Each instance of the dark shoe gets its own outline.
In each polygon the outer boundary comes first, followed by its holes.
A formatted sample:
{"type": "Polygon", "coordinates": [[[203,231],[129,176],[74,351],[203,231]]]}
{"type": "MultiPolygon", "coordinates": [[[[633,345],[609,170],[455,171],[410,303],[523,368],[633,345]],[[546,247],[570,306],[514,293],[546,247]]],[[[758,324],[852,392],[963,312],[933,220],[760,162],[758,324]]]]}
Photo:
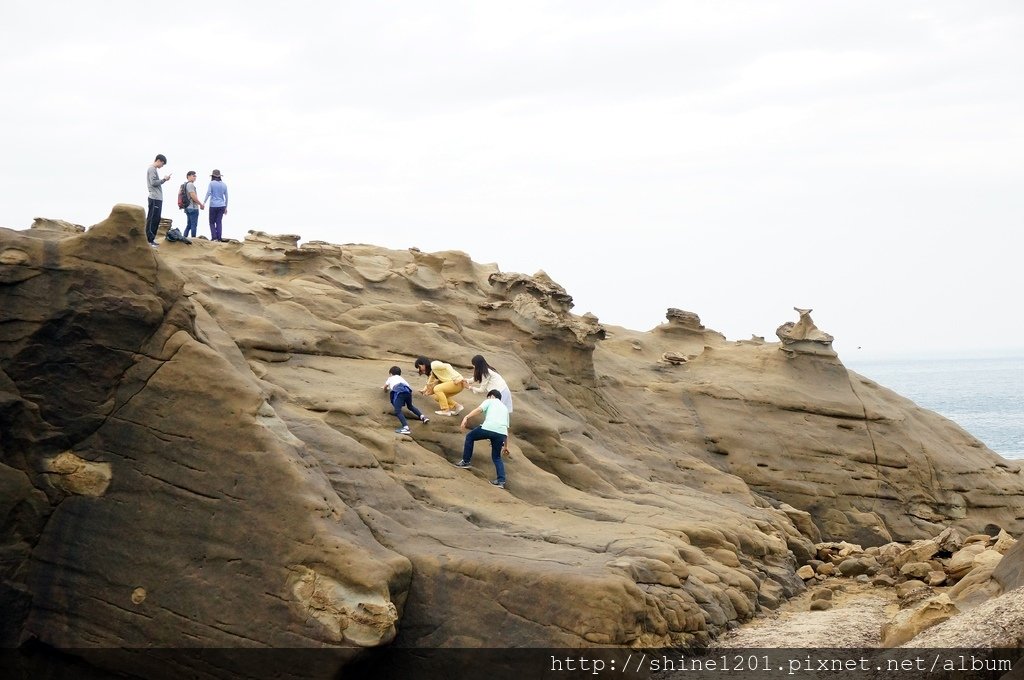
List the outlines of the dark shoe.
{"type": "Polygon", "coordinates": [[[471,468],[471,463],[461,460],[459,462],[452,464],[456,467],[465,469],[467,468],[471,468]]]}
{"type": "Polygon", "coordinates": [[[495,479],[490,482],[492,485],[496,486],[501,489],[505,489],[505,483],[506,482],[495,479]]]}

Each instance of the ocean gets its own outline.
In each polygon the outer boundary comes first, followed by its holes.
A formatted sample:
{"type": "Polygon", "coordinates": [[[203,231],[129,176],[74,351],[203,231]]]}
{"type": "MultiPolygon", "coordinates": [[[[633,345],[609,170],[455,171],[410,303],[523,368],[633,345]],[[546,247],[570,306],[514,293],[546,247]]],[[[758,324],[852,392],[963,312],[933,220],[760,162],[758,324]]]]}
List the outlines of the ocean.
{"type": "Polygon", "coordinates": [[[1015,356],[959,358],[876,359],[865,360],[840,357],[846,367],[912,400],[920,406],[936,412],[955,422],[1004,458],[1024,460],[1024,351],[1015,356]]]}

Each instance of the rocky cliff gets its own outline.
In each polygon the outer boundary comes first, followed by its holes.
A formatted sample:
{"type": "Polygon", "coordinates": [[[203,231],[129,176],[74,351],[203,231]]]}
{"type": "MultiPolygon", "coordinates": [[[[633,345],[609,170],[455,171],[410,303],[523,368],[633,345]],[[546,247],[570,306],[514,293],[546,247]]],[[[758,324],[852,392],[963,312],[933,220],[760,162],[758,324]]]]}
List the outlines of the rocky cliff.
{"type": "MultiPolygon", "coordinates": [[[[458,252],[393,251],[366,245],[335,245],[251,232],[242,243],[164,243],[157,252],[145,244],[142,209],[121,205],[90,230],[44,219],[24,231],[0,230],[0,609],[0,638],[7,647],[32,639],[57,647],[143,646],[276,647],[337,646],[350,654],[375,645],[491,647],[498,629],[502,646],[694,645],[805,588],[796,573],[820,540],[849,540],[866,546],[931,537],[950,524],[974,534],[996,525],[1018,536],[1024,529],[1024,475],[959,427],[845,368],[806,310],[779,330],[780,342],[728,342],[690,313],[670,309],[665,323],[645,333],[603,325],[595,317],[572,315],[572,298],[547,275],[507,274],[458,252]],[[443,359],[470,373],[469,358],[479,352],[508,379],[515,400],[507,491],[490,485],[493,469],[481,443],[471,471],[454,468],[463,440],[457,418],[433,417],[434,404],[417,394],[416,403],[433,418],[400,436],[381,388],[390,366],[400,365],[415,389],[423,384],[411,366],[417,354],[443,359]]],[[[458,398],[472,408],[480,398],[467,392],[458,398]]]]}

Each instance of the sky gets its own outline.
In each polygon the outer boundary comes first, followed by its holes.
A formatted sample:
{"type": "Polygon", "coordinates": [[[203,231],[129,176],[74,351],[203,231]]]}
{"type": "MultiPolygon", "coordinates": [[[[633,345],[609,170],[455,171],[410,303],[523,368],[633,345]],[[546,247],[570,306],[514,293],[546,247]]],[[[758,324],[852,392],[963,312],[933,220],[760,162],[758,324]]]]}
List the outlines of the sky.
{"type": "MultiPolygon", "coordinates": [[[[777,326],[798,319],[793,307],[811,308],[818,327],[834,336],[841,357],[866,353],[983,353],[1024,346],[1020,301],[1024,215],[1024,2],[759,0],[386,2],[91,3],[5,0],[0,42],[0,226],[23,230],[39,215],[89,225],[103,220],[114,203],[146,204],[145,170],[158,152],[167,156],[164,216],[184,222],[174,198],[187,170],[197,170],[202,194],[213,168],[221,169],[231,194],[224,235],[240,239],[251,229],[337,243],[369,243],[396,249],[459,250],[505,271],[546,272],[575,298],[577,313],[594,312],[603,322],[644,331],[662,322],[669,306],[691,311],[733,341],[759,335],[774,341],[777,326]]],[[[209,234],[204,213],[199,234],[209,234]]]]}

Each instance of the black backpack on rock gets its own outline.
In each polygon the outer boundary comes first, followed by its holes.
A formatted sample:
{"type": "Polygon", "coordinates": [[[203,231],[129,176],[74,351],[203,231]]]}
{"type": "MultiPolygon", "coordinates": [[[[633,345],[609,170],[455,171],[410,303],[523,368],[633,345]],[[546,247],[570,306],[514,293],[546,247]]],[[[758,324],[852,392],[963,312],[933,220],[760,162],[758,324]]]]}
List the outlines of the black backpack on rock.
{"type": "Polygon", "coordinates": [[[179,241],[191,245],[191,240],[183,236],[180,230],[175,227],[171,227],[167,232],[165,237],[167,241],[179,241]]]}

